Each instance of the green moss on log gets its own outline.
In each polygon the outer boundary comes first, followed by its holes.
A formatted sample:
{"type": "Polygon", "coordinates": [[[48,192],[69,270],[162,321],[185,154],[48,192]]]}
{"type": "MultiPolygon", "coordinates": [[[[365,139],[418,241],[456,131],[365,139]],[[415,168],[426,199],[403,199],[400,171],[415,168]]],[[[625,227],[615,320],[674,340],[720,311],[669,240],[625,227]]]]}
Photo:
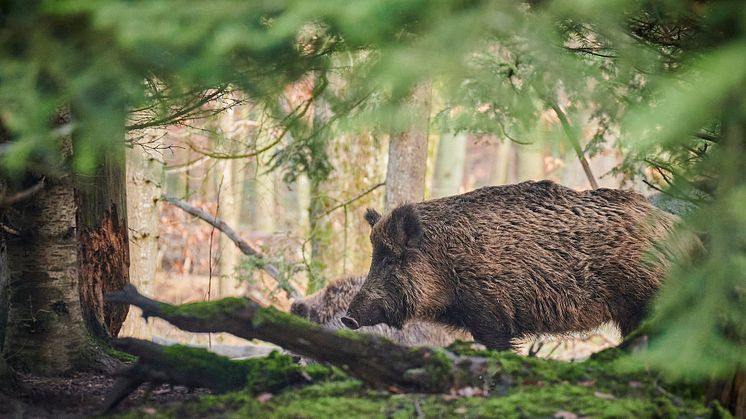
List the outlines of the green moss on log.
{"type": "Polygon", "coordinates": [[[301,366],[290,357],[275,351],[266,357],[249,359],[240,362],[246,365],[247,389],[250,393],[267,392],[274,392],[295,384],[326,379],[343,373],[333,368],[323,365],[301,366]]]}
{"type": "Polygon", "coordinates": [[[159,365],[152,366],[176,374],[205,380],[211,388],[224,391],[245,387],[248,379],[249,365],[247,361],[241,362],[234,362],[227,358],[202,349],[180,345],[171,345],[163,348],[163,355],[159,365]]]}
{"type": "Polygon", "coordinates": [[[405,373],[405,377],[411,380],[419,382],[423,389],[429,390],[437,392],[437,390],[450,387],[453,382],[453,371],[454,366],[452,357],[447,354],[445,350],[438,348],[418,348],[411,349],[415,354],[422,355],[428,361],[424,367],[410,370],[405,373]]]}
{"type": "Polygon", "coordinates": [[[91,336],[90,339],[92,348],[96,350],[91,351],[91,355],[95,357],[97,355],[101,352],[106,355],[116,360],[126,363],[134,363],[137,359],[137,357],[125,352],[115,349],[110,343],[103,340],[95,336],[91,336]]]}
{"type": "Polygon", "coordinates": [[[254,313],[252,317],[252,324],[255,328],[265,323],[285,324],[291,327],[306,328],[310,326],[319,327],[319,325],[306,320],[298,316],[282,311],[270,306],[271,307],[261,308],[254,313]]]}
{"type": "Polygon", "coordinates": [[[208,302],[198,302],[176,305],[162,304],[161,308],[165,316],[179,316],[192,317],[204,319],[211,318],[215,318],[224,315],[228,315],[232,316],[239,311],[245,309],[250,304],[248,300],[241,298],[232,297],[208,302]]]}

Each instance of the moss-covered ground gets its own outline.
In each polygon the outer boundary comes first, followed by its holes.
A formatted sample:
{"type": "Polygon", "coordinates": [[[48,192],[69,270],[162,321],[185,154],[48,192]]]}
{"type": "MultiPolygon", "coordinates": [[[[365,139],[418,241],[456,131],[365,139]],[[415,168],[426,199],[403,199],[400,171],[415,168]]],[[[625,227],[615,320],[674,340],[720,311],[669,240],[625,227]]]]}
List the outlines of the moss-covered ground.
{"type": "MultiPolygon", "coordinates": [[[[395,394],[370,389],[340,372],[308,375],[313,384],[286,388],[273,395],[252,393],[250,388],[225,394],[207,396],[177,405],[145,409],[151,417],[186,418],[190,417],[265,418],[396,418],[424,417],[525,418],[543,417],[648,418],[729,417],[716,405],[706,405],[698,386],[667,382],[654,372],[623,369],[617,361],[618,350],[608,350],[587,361],[576,363],[524,357],[514,354],[471,349],[468,344],[457,344],[449,348],[456,353],[489,357],[496,362],[493,384],[486,394],[480,389],[467,389],[452,395],[395,394]]],[[[257,380],[277,363],[278,368],[290,367],[276,355],[274,359],[260,370],[251,370],[249,381],[257,380]]],[[[140,408],[122,414],[123,417],[142,417],[144,410],[140,408]]]]}

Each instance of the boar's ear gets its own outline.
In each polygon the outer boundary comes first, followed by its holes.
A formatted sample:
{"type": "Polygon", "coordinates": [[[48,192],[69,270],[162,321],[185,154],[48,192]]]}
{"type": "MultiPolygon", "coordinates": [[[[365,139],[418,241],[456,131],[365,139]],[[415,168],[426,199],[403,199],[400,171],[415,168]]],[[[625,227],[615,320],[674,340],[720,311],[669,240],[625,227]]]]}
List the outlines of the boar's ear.
{"type": "Polygon", "coordinates": [[[376,211],[376,210],[372,208],[368,208],[366,211],[364,218],[369,224],[372,228],[380,219],[382,215],[376,211]]]}
{"type": "Polygon", "coordinates": [[[420,220],[411,204],[405,204],[392,211],[391,219],[394,223],[395,229],[394,236],[402,249],[409,248],[413,248],[418,246],[423,234],[420,220]]]}

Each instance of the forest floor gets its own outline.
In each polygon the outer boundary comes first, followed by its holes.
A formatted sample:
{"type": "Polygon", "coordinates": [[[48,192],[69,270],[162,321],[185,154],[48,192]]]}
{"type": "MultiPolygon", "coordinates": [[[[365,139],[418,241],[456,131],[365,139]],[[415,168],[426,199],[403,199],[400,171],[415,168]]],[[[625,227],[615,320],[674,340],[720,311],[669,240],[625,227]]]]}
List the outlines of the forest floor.
{"type": "MultiPolygon", "coordinates": [[[[448,418],[452,417],[483,418],[524,418],[545,417],[569,419],[607,417],[709,418],[730,417],[716,404],[707,403],[697,386],[669,382],[659,375],[649,371],[630,371],[615,364],[619,351],[612,349],[583,362],[569,362],[475,349],[467,344],[457,344],[449,349],[457,353],[488,357],[494,360],[496,373],[489,388],[464,388],[452,394],[398,394],[372,389],[341,372],[323,380],[290,387],[275,393],[252,393],[246,389],[222,394],[212,394],[203,388],[190,392],[182,387],[157,386],[148,393],[141,387],[115,410],[114,416],[125,418],[159,417],[168,418],[239,418],[247,417],[270,418],[322,418],[333,417],[356,418],[448,418]]],[[[41,378],[27,375],[21,376],[20,390],[11,398],[0,395],[0,417],[59,418],[95,417],[100,415],[100,407],[115,381],[110,377],[92,374],[78,374],[64,378],[41,378]]]]}
{"type": "MultiPolygon", "coordinates": [[[[515,418],[552,417],[568,419],[587,417],[720,417],[722,410],[706,403],[702,395],[691,391],[691,387],[671,384],[651,372],[630,372],[616,367],[611,360],[588,356],[618,344],[619,334],[613,327],[605,326],[587,335],[557,338],[542,338],[523,344],[518,354],[489,352],[472,346],[450,348],[457,352],[496,359],[497,378],[490,389],[468,388],[447,395],[397,394],[371,389],[341,372],[331,379],[288,388],[274,394],[266,393],[252,394],[247,389],[218,395],[204,389],[189,391],[186,387],[161,385],[148,389],[143,385],[115,409],[114,415],[127,418],[156,417],[179,418],[230,417],[319,418],[334,417],[359,418],[486,417],[515,418]],[[526,356],[530,349],[536,356],[526,356]]],[[[66,377],[42,377],[22,374],[13,394],[0,395],[0,417],[49,418],[100,417],[102,404],[113,387],[115,378],[102,374],[80,373],[66,377]]],[[[150,318],[150,332],[166,340],[217,349],[222,346],[237,347],[249,344],[245,340],[226,334],[196,334],[182,331],[161,320],[150,318]]],[[[175,304],[196,300],[206,292],[208,279],[194,276],[178,282],[178,287],[156,287],[166,300],[175,304]]]]}
{"type": "MultiPolygon", "coordinates": [[[[108,375],[89,373],[77,373],[69,376],[53,377],[43,377],[27,374],[18,374],[19,381],[10,394],[0,393],[0,418],[79,418],[94,417],[101,414],[101,406],[114,384],[115,378],[108,375]]],[[[158,409],[176,403],[194,399],[210,393],[206,389],[196,389],[190,392],[186,387],[177,386],[160,385],[146,390],[146,386],[142,386],[129,396],[119,407],[119,411],[140,412],[142,417],[155,413],[158,409]]]]}

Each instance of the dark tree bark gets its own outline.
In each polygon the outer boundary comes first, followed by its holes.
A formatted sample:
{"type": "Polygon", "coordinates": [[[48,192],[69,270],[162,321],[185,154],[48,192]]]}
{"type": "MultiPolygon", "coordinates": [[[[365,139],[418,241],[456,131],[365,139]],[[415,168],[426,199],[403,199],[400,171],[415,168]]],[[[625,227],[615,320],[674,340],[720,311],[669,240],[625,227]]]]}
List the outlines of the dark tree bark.
{"type": "MultiPolygon", "coordinates": [[[[7,257],[7,250],[4,231],[0,231],[0,389],[10,385],[12,379],[12,375],[7,365],[3,355],[3,351],[8,304],[7,303],[7,284],[8,280],[7,257]]],[[[2,191],[2,186],[0,186],[0,191],[2,191]]]]}
{"type": "Polygon", "coordinates": [[[124,148],[122,144],[118,146],[112,145],[93,176],[85,175],[76,177],[77,200],[77,238],[79,245],[79,284],[80,300],[83,307],[83,314],[89,328],[97,337],[106,338],[117,335],[126,317],[128,308],[120,306],[109,306],[104,301],[104,294],[120,289],[129,282],[129,249],[127,223],[124,148]]]}
{"type": "MultiPolygon", "coordinates": [[[[8,270],[7,249],[6,240],[5,238],[6,232],[0,229],[0,362],[4,361],[1,355],[3,352],[4,341],[8,310],[7,294],[7,290],[9,274],[8,270]]],[[[0,180],[0,195],[4,189],[2,184],[2,180],[0,180]]]]}

